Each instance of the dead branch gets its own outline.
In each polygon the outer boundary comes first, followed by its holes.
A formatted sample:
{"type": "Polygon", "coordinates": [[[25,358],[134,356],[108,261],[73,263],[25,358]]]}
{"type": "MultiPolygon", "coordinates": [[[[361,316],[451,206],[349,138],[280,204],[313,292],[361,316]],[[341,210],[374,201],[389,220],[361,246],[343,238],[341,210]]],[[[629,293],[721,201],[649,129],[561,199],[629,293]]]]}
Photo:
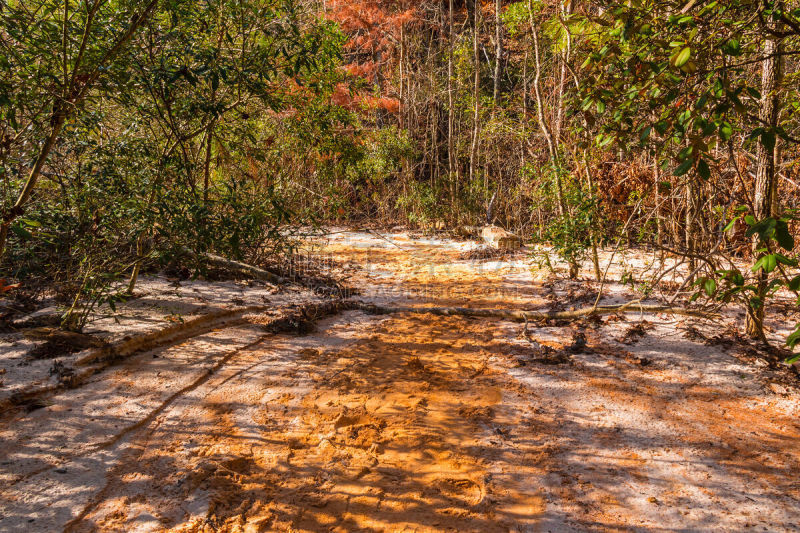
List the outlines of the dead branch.
{"type": "Polygon", "coordinates": [[[285,278],[249,264],[227,259],[217,255],[209,253],[196,252],[187,248],[183,248],[184,252],[193,257],[199,257],[206,261],[212,266],[247,275],[253,278],[277,284],[281,284],[286,283],[285,278]]]}
{"type": "Polygon", "coordinates": [[[450,307],[394,307],[363,303],[355,303],[353,308],[374,314],[395,314],[400,313],[423,314],[430,314],[442,316],[456,316],[494,318],[504,319],[519,322],[542,320],[567,320],[630,311],[645,313],[665,313],[692,316],[709,317],[710,314],[701,310],[683,308],[666,305],[650,305],[640,304],[637,300],[620,305],[598,306],[588,307],[571,311],[532,311],[501,309],[489,309],[450,307]]]}

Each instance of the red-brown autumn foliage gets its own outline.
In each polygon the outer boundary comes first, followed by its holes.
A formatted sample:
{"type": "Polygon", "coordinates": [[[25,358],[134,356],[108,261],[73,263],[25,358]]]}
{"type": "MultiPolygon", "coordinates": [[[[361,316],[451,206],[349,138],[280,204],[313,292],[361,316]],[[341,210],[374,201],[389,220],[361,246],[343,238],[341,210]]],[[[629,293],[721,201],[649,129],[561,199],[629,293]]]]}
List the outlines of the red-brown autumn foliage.
{"type": "Polygon", "coordinates": [[[394,114],[399,112],[400,106],[398,91],[393,85],[390,74],[399,56],[403,30],[417,23],[418,17],[414,2],[407,0],[333,0],[328,6],[327,16],[339,24],[342,29],[350,38],[345,47],[348,61],[344,67],[351,76],[361,79],[373,86],[372,90],[351,91],[345,86],[338,87],[332,98],[333,102],[349,109],[361,109],[366,111],[378,109],[394,114]]]}

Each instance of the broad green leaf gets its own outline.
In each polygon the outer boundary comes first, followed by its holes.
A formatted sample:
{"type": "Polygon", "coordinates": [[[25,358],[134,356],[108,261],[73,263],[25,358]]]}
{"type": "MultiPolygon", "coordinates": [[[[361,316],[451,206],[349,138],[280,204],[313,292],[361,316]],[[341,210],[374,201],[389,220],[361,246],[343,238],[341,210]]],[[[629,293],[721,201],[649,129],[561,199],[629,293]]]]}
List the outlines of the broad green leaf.
{"type": "Polygon", "coordinates": [[[692,167],[695,161],[691,159],[687,159],[682,163],[674,170],[673,174],[678,177],[686,174],[692,167]]]}
{"type": "Polygon", "coordinates": [[[727,122],[722,122],[719,127],[720,137],[725,141],[729,140],[733,134],[733,129],[731,124],[727,122]]]}
{"type": "Polygon", "coordinates": [[[696,62],[690,60],[680,67],[682,71],[688,74],[693,74],[697,72],[698,68],[696,62]]]}
{"type": "Polygon", "coordinates": [[[756,272],[762,270],[766,273],[770,273],[774,271],[778,263],[778,259],[775,254],[768,254],[759,258],[753,266],[751,271],[756,272]]]}
{"type": "Polygon", "coordinates": [[[751,226],[746,232],[746,237],[750,237],[756,234],[758,234],[761,241],[765,242],[771,239],[778,222],[775,218],[770,217],[759,222],[751,224],[751,226]]]}
{"type": "Polygon", "coordinates": [[[22,239],[27,240],[32,239],[33,235],[29,231],[24,228],[18,222],[17,224],[13,224],[10,228],[12,232],[22,239]]]}
{"type": "Polygon", "coordinates": [[[671,56],[670,63],[673,67],[678,68],[683,67],[689,60],[691,56],[691,48],[687,46],[671,56]]]}
{"type": "Polygon", "coordinates": [[[712,297],[716,291],[716,283],[712,278],[707,278],[703,284],[703,288],[706,294],[710,297],[712,297]]]}
{"type": "Polygon", "coordinates": [[[737,56],[741,55],[741,45],[739,41],[735,38],[731,38],[722,45],[722,51],[728,55],[737,56]]]}
{"type": "Polygon", "coordinates": [[[761,100],[762,97],[760,92],[756,89],[752,87],[748,87],[747,90],[748,94],[754,99],[757,100],[761,100]]]}
{"type": "Polygon", "coordinates": [[[776,136],[774,131],[764,130],[761,135],[761,142],[765,148],[769,151],[771,151],[775,149],[776,136]]]}
{"type": "MultiPolygon", "coordinates": [[[[799,342],[800,344],[800,325],[798,325],[794,332],[790,334],[786,341],[786,345],[792,349],[794,349],[799,342]]],[[[800,359],[800,354],[795,355],[795,356],[788,358],[786,362],[790,364],[796,362],[800,359]]]]}
{"type": "Polygon", "coordinates": [[[731,230],[735,225],[735,224],[738,219],[736,218],[734,218],[727,224],[723,230],[723,232],[727,232],[731,230]]]}
{"type": "Polygon", "coordinates": [[[795,244],[794,237],[792,236],[787,223],[783,220],[777,220],[775,227],[774,238],[783,249],[789,251],[793,251],[795,244]]]}
{"type": "Polygon", "coordinates": [[[705,160],[701,159],[698,162],[697,167],[698,173],[703,180],[708,180],[710,177],[710,169],[708,165],[705,160]]]}

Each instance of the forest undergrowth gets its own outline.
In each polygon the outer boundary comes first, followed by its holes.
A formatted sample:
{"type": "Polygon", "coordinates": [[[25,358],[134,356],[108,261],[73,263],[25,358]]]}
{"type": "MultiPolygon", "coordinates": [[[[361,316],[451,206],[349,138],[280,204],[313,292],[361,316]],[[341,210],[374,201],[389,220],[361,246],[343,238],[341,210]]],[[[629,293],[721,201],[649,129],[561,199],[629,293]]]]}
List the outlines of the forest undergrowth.
{"type": "MultiPolygon", "coordinates": [[[[598,249],[654,249],[670,268],[687,265],[671,302],[693,289],[696,303],[734,303],[746,311],[743,332],[766,343],[762,316],[777,294],[796,297],[800,286],[795,249],[797,194],[797,53],[800,12],[794,2],[742,0],[731,2],[632,2],[460,1],[288,0],[260,2],[212,0],[199,4],[183,0],[0,3],[0,154],[2,317],[6,324],[47,298],[58,301],[61,329],[80,333],[97,307],[111,309],[135,293],[140,273],[165,271],[179,277],[213,277],[212,255],[273,271],[292,262],[304,227],[389,227],[396,225],[469,234],[485,224],[498,224],[528,242],[548,246],[576,272],[583,262],[591,261],[596,281],[605,277],[598,249]]],[[[800,338],[799,329],[784,339],[790,350],[800,338]]]]}

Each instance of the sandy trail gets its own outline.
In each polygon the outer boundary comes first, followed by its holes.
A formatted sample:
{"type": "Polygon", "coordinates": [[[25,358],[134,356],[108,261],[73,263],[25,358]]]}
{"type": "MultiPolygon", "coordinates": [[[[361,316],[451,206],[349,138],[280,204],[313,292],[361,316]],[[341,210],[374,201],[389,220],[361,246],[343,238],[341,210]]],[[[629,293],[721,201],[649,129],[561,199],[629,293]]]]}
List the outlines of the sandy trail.
{"type": "MultiPolygon", "coordinates": [[[[102,374],[82,388],[60,394],[50,406],[3,421],[0,434],[0,531],[349,531],[592,531],[797,530],[800,483],[797,478],[798,394],[792,390],[771,391],[769,370],[740,362],[721,347],[685,338],[683,324],[668,316],[649,317],[645,335],[628,345],[616,341],[640,319],[634,314],[564,327],[531,327],[531,334],[543,344],[562,349],[578,330],[586,336],[589,348],[559,364],[545,364],[534,345],[520,336],[520,325],[499,321],[423,315],[380,317],[348,312],[320,322],[315,332],[306,336],[270,335],[249,324],[212,332],[171,347],[139,355],[102,374]]],[[[537,308],[544,304],[548,288],[534,281],[525,260],[473,263],[457,260],[470,244],[392,236],[392,243],[371,235],[341,234],[319,251],[362,266],[352,279],[375,301],[537,308]]],[[[709,337],[714,326],[698,327],[709,337]]]]}

